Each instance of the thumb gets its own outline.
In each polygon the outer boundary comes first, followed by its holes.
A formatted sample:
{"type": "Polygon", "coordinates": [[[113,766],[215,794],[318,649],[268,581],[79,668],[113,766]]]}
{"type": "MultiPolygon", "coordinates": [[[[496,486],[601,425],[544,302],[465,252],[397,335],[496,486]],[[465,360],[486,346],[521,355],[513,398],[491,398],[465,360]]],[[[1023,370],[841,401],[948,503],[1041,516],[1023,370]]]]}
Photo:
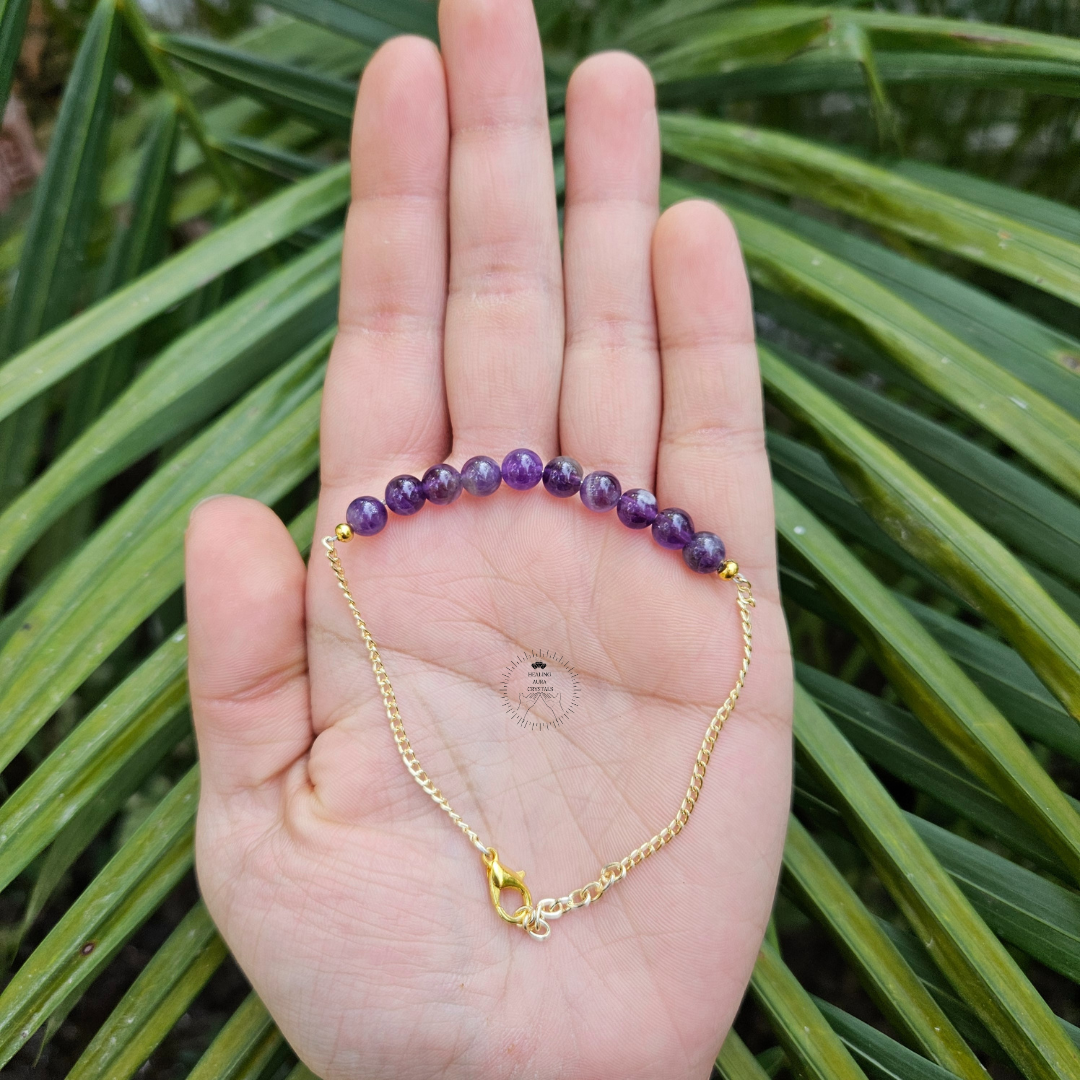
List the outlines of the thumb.
{"type": "Polygon", "coordinates": [[[186,597],[189,637],[189,681],[204,793],[224,797],[272,783],[309,749],[313,737],[310,720],[305,631],[305,565],[285,526],[269,508],[256,501],[224,495],[199,504],[191,515],[186,536],[186,597]]]}

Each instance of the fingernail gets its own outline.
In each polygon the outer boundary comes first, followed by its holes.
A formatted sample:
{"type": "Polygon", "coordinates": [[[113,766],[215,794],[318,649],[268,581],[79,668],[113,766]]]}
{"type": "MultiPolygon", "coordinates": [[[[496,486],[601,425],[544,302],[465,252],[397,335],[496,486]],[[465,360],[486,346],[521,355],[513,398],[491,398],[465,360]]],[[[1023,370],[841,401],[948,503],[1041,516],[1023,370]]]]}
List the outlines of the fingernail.
{"type": "Polygon", "coordinates": [[[194,505],[189,513],[189,524],[196,511],[205,504],[227,496],[229,494],[224,492],[210,495],[200,500],[194,505]]]}

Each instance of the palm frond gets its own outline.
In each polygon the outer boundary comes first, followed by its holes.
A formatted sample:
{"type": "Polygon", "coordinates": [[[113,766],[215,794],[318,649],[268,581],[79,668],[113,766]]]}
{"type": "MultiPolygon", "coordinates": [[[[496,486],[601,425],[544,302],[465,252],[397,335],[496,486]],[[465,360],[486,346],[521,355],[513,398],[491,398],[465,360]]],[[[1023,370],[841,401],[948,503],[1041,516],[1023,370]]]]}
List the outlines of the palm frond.
{"type": "MultiPolygon", "coordinates": [[[[1028,1078],[1080,1077],[1080,1037],[1040,973],[1080,982],[1080,807],[1075,798],[1080,749],[1080,192],[1069,157],[1080,84],[1080,39],[1067,11],[1049,21],[1017,7],[1008,26],[916,11],[708,0],[540,0],[559,194],[564,185],[562,98],[572,64],[589,49],[617,44],[641,54],[657,78],[665,153],[664,202],[701,195],[723,204],[739,231],[756,292],[785,602],[797,655],[796,790],[779,905],[744,1008],[716,1063],[725,1080],[781,1075],[976,1080],[987,1061],[1006,1061],[1028,1078]],[[802,973],[796,949],[807,924],[855,978],[896,1037],[886,1035],[802,973]]],[[[402,31],[438,39],[434,5],[426,0],[272,0],[277,16],[228,40],[151,29],[134,4],[97,0],[80,35],[37,191],[0,221],[0,267],[10,271],[0,365],[0,574],[8,589],[0,620],[0,756],[7,788],[0,809],[0,887],[15,921],[0,929],[0,951],[14,970],[0,997],[0,1062],[61,1053],[53,1037],[148,922],[162,928],[140,971],[112,990],[106,1017],[63,1063],[72,1080],[130,1077],[158,1058],[228,966],[226,948],[190,887],[196,781],[186,689],[186,631],[177,605],[184,521],[202,495],[233,490],[278,506],[302,549],[311,541],[320,387],[333,328],[348,167],[343,160],[357,77],[376,45],[402,31]]],[[[224,1018],[186,1052],[197,1080],[309,1080],[255,995],[237,990],[224,1018]]],[[[0,96],[14,78],[29,3],[0,0],[0,96]]]]}

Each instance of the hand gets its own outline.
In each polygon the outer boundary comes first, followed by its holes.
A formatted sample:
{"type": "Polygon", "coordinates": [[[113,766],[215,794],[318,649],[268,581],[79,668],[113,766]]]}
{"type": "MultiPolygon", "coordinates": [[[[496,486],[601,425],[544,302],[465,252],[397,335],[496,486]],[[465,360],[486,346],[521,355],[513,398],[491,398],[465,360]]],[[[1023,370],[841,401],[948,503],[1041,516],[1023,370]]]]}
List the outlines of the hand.
{"type": "MultiPolygon", "coordinates": [[[[776,577],[772,505],[748,287],[734,230],[714,205],[688,201],[657,217],[659,154],[653,87],[644,66],[624,54],[594,56],[575,72],[567,96],[565,252],[561,257],[540,47],[529,0],[443,0],[440,54],[430,42],[401,37],[383,46],[364,72],[356,113],[340,321],[323,397],[320,519],[309,570],[279,520],[264,506],[230,496],[203,504],[193,515],[187,539],[190,681],[203,775],[197,834],[198,878],[210,911],[241,965],[297,1053],[324,1080],[383,1077],[704,1078],[741,1000],[770,910],[788,811],[792,672],[776,577]],[[615,472],[625,487],[645,486],[721,535],[755,588],[754,658],[744,696],[721,735],[689,828],[589,907],[566,914],[542,943],[495,917],[479,854],[407,773],[396,751],[364,648],[320,545],[358,494],[380,494],[391,476],[522,446],[615,472]]],[[[525,868],[535,898],[563,896],[652,836],[677,810],[707,723],[734,683],[742,647],[733,585],[689,572],[678,555],[580,503],[502,487],[494,496],[429,507],[339,549],[356,598],[380,647],[417,755],[453,805],[511,869],[525,868]],[[562,725],[527,731],[508,718],[499,694],[503,670],[527,649],[557,649],[579,674],[580,700],[562,725]]]]}

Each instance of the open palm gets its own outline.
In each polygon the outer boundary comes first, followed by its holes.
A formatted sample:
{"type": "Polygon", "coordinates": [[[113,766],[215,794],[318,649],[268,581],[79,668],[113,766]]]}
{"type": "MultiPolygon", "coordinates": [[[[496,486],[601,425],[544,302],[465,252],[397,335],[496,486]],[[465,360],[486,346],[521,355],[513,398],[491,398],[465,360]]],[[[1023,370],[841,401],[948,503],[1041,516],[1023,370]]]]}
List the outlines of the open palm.
{"type": "MultiPolygon", "coordinates": [[[[199,880],[211,913],[249,978],[300,1057],[321,1077],[704,1077],[738,1006],[769,914],[787,815],[791,668],[776,582],[772,508],[747,284],[734,232],[718,208],[691,201],[657,216],[659,148],[651,79],[639,62],[617,53],[591,58],[574,74],[567,96],[565,254],[560,249],[540,47],[529,0],[444,0],[440,10],[441,54],[425,40],[396,38],[365,69],[357,108],[339,326],[324,393],[319,537],[332,533],[353,497],[380,493],[389,477],[528,445],[546,459],[562,452],[691,512],[698,528],[718,531],[755,589],[754,659],[744,696],[720,738],[694,819],[678,839],[591,905],[561,918],[541,943],[495,917],[478,853],[402,768],[360,637],[319,546],[307,570],[283,526],[267,508],[239,498],[217,498],[196,510],[187,536],[191,689],[204,778],[196,839],[199,880]]],[[[452,804],[511,869],[527,868],[534,899],[564,896],[653,835],[677,809],[706,725],[734,682],[743,651],[733,584],[690,572],[678,555],[579,502],[503,488],[391,521],[381,534],[339,548],[356,599],[381,649],[414,749],[452,804]],[[517,724],[503,673],[526,652],[558,654],[578,674],[576,701],[559,689],[562,722],[517,724]]]]}

